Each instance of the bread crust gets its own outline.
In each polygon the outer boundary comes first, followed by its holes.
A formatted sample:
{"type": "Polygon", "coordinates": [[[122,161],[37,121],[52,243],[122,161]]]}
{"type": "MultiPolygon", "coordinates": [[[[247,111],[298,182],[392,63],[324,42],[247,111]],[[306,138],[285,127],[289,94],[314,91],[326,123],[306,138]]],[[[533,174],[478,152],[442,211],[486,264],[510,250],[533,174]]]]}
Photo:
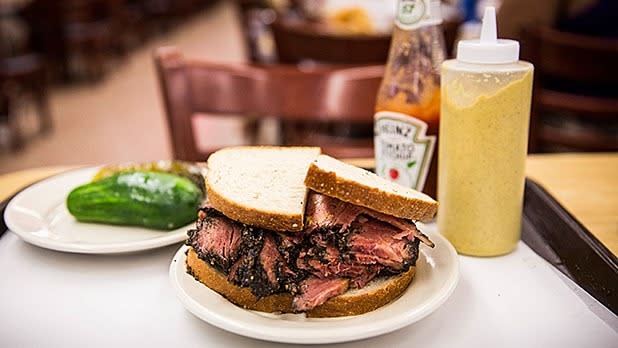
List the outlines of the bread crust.
{"type": "MultiPolygon", "coordinates": [[[[250,289],[237,286],[229,282],[225,275],[221,273],[199,258],[194,249],[190,247],[187,253],[187,272],[197,280],[224,297],[231,302],[243,308],[271,313],[293,313],[292,304],[293,296],[289,293],[276,294],[258,299],[251,293],[250,289]]],[[[339,296],[331,298],[323,304],[306,313],[307,317],[333,317],[359,315],[374,310],[391,302],[405,291],[413,280],[416,268],[411,266],[409,271],[387,279],[380,284],[366,291],[358,291],[354,293],[347,292],[339,296]]]]}
{"type": "Polygon", "coordinates": [[[277,294],[262,298],[258,300],[251,292],[250,288],[242,287],[237,286],[228,281],[226,276],[212,267],[207,263],[200,259],[194,249],[190,247],[187,254],[187,271],[198,281],[220,294],[231,302],[243,308],[267,312],[279,312],[288,313],[292,312],[292,295],[288,293],[277,294]]]}
{"type": "Polygon", "coordinates": [[[389,215],[395,216],[401,218],[422,221],[430,221],[435,216],[438,206],[437,202],[433,201],[426,201],[402,195],[398,195],[371,187],[368,187],[349,179],[339,176],[334,172],[325,170],[312,162],[305,179],[305,185],[315,191],[341,200],[349,203],[361,206],[389,215]]]}
{"type": "Polygon", "coordinates": [[[232,200],[227,199],[224,195],[219,194],[217,190],[210,185],[208,180],[205,180],[205,184],[209,203],[215,209],[221,212],[226,216],[232,219],[249,225],[277,231],[282,232],[298,232],[302,231],[304,227],[303,222],[303,215],[289,215],[273,212],[258,211],[253,208],[244,206],[232,200]]]}

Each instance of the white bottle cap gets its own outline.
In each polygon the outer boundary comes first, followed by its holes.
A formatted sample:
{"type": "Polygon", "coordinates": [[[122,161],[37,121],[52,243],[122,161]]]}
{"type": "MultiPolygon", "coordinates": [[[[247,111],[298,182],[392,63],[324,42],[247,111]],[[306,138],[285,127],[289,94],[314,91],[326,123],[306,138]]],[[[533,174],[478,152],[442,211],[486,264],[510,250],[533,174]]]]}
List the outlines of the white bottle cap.
{"type": "Polygon", "coordinates": [[[486,64],[504,64],[517,62],[519,59],[519,44],[516,40],[497,39],[495,7],[486,7],[483,19],[481,31],[480,40],[463,40],[458,43],[457,54],[457,60],[467,63],[486,64]]]}

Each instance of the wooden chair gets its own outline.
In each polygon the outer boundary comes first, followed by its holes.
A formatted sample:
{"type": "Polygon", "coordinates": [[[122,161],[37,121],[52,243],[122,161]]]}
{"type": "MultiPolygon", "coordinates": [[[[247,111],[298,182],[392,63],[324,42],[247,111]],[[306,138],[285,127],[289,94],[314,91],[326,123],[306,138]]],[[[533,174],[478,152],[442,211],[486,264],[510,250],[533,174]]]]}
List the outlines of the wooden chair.
{"type": "Polygon", "coordinates": [[[0,113],[5,115],[11,134],[11,148],[15,150],[19,149],[24,146],[25,141],[19,126],[19,119],[20,115],[17,111],[17,105],[21,96],[26,95],[30,95],[36,106],[37,114],[40,124],[39,129],[41,133],[46,133],[52,129],[52,121],[49,106],[47,92],[47,82],[45,65],[40,57],[35,54],[24,54],[0,59],[0,109],[0,113]]]}
{"type": "Polygon", "coordinates": [[[308,59],[324,63],[351,64],[386,64],[391,40],[391,34],[371,35],[359,35],[355,34],[345,35],[334,35],[319,24],[313,23],[306,20],[281,18],[272,23],[272,29],[279,63],[297,63],[303,60],[308,59]]]}
{"type": "MultiPolygon", "coordinates": [[[[326,63],[349,64],[383,64],[387,62],[391,39],[391,34],[362,35],[358,34],[352,34],[346,35],[334,34],[322,24],[296,18],[288,18],[281,16],[271,24],[278,60],[282,63],[298,63],[306,59],[326,63]]],[[[447,53],[451,54],[458,28],[461,23],[461,20],[443,21],[442,26],[447,53]]]]}
{"type": "MultiPolygon", "coordinates": [[[[358,65],[381,64],[386,63],[391,39],[391,34],[370,35],[352,34],[348,35],[336,34],[323,23],[308,20],[301,17],[283,13],[279,13],[271,23],[267,23],[274,42],[274,58],[266,62],[276,61],[281,64],[301,64],[307,62],[321,64],[358,65]]],[[[305,137],[309,135],[313,137],[354,137],[367,140],[373,137],[373,124],[341,124],[329,123],[316,124],[311,122],[282,120],[280,126],[285,137],[305,137]]]]}
{"type": "Polygon", "coordinates": [[[563,32],[544,27],[534,27],[524,30],[522,38],[522,53],[524,58],[531,61],[535,66],[535,83],[534,88],[530,138],[530,152],[539,152],[554,148],[579,151],[618,151],[618,92],[618,69],[616,65],[618,61],[618,40],[604,39],[563,32]],[[550,112],[562,122],[575,118],[586,123],[588,127],[568,127],[549,124],[543,120],[550,112]],[[608,130],[607,127],[614,127],[614,131],[608,130]]]}
{"type": "Polygon", "coordinates": [[[454,48],[458,33],[459,29],[463,23],[462,19],[457,17],[452,19],[443,21],[442,26],[444,35],[444,39],[446,51],[446,57],[453,57],[454,48]]]}
{"type": "Polygon", "coordinates": [[[159,31],[164,30],[171,29],[174,24],[196,13],[217,3],[219,0],[138,0],[139,4],[150,26],[159,31]]]}
{"type": "MultiPolygon", "coordinates": [[[[209,129],[207,134],[195,135],[192,126],[192,118],[200,113],[219,114],[244,114],[251,118],[273,117],[286,120],[301,120],[314,122],[335,121],[339,123],[353,123],[372,124],[375,98],[383,73],[383,66],[372,66],[349,68],[337,68],[321,66],[310,70],[303,70],[295,66],[283,65],[264,66],[219,64],[184,58],[178,50],[169,47],[156,50],[155,59],[167,116],[174,157],[185,160],[203,160],[217,148],[199,150],[196,145],[196,137],[206,137],[221,130],[209,129]]],[[[345,138],[327,139],[321,136],[299,139],[287,139],[286,145],[319,145],[326,153],[339,157],[373,157],[372,141],[345,138]]]]}
{"type": "Polygon", "coordinates": [[[0,8],[3,12],[0,18],[0,122],[8,126],[9,133],[8,142],[2,142],[14,150],[22,148],[25,143],[25,137],[22,133],[21,120],[24,115],[22,111],[23,97],[27,96],[34,103],[39,125],[38,129],[40,133],[45,133],[52,129],[52,123],[47,96],[47,71],[44,58],[33,52],[30,39],[25,24],[19,16],[20,7],[17,3],[14,8],[9,4],[0,8]]]}
{"type": "Polygon", "coordinates": [[[240,19],[244,42],[246,49],[249,61],[253,63],[271,63],[275,62],[276,54],[272,37],[272,31],[270,27],[273,21],[277,16],[276,10],[267,1],[261,0],[236,0],[235,3],[240,19]]]}
{"type": "MultiPolygon", "coordinates": [[[[105,64],[109,55],[113,50],[114,42],[113,38],[118,38],[118,26],[114,24],[110,10],[113,6],[102,0],[69,0],[55,1],[33,0],[24,9],[22,14],[28,22],[33,38],[33,44],[36,49],[44,54],[54,78],[66,81],[82,76],[74,72],[70,63],[75,61],[74,57],[80,57],[86,73],[85,77],[95,80],[102,78],[105,71],[105,64]]],[[[114,0],[110,2],[115,4],[118,0],[114,0]]]]}

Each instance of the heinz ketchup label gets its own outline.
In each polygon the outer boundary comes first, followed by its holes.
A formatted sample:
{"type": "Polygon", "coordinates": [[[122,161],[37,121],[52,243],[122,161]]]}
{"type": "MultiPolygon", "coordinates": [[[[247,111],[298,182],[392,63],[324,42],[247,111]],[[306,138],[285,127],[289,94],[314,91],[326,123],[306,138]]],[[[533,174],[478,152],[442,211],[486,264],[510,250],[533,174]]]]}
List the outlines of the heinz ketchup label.
{"type": "Polygon", "coordinates": [[[419,191],[423,189],[433,155],[436,137],[426,135],[427,124],[421,120],[401,113],[388,111],[381,111],[375,114],[374,133],[374,141],[376,161],[376,173],[382,177],[419,191]]]}

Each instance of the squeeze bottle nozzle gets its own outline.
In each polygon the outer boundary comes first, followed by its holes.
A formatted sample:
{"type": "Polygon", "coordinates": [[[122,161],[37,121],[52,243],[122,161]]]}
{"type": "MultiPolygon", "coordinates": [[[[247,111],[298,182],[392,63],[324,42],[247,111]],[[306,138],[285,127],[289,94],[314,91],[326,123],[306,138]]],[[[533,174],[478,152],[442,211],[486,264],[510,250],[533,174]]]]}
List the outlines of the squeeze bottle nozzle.
{"type": "Polygon", "coordinates": [[[519,43],[514,40],[497,39],[496,11],[494,7],[489,6],[485,8],[482,24],[480,40],[463,40],[458,43],[457,54],[457,60],[467,63],[488,64],[504,64],[517,62],[519,59],[519,43]]]}
{"type": "Polygon", "coordinates": [[[495,44],[497,40],[496,18],[495,9],[494,7],[486,7],[483,18],[481,31],[480,38],[480,42],[483,44],[495,44]]]}

